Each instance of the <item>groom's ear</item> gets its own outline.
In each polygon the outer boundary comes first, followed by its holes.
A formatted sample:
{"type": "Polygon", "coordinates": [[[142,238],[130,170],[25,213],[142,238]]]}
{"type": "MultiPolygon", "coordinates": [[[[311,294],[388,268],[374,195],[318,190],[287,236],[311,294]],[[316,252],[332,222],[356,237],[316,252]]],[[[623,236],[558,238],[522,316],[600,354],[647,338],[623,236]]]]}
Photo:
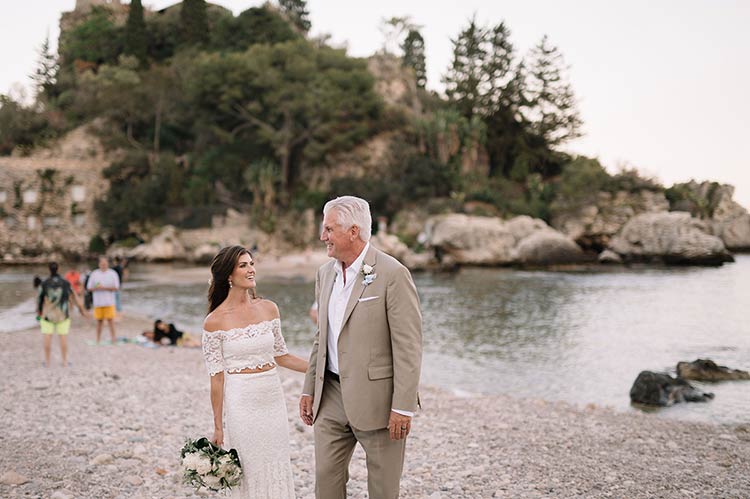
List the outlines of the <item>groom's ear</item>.
{"type": "Polygon", "coordinates": [[[352,241],[356,240],[359,236],[360,232],[360,228],[356,225],[352,225],[350,229],[350,236],[352,241]]]}

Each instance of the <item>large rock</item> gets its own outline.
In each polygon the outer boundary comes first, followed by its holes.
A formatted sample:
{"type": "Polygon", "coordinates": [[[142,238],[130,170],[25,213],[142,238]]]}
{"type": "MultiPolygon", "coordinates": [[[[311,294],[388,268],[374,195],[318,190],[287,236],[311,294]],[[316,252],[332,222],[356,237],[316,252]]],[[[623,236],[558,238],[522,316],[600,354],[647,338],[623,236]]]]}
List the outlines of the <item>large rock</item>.
{"type": "Polygon", "coordinates": [[[635,380],[630,391],[631,402],[658,406],[670,406],[676,403],[687,402],[706,402],[715,396],[711,393],[704,392],[694,387],[680,377],[675,378],[665,373],[659,373],[648,371],[642,371],[635,380]]]}
{"type": "Polygon", "coordinates": [[[712,234],[721,238],[728,249],[746,251],[750,250],[750,213],[738,203],[733,200],[734,186],[707,181],[701,182],[691,181],[686,183],[676,184],[671,188],[674,200],[670,209],[688,211],[705,221],[712,234]]]}
{"type": "Polygon", "coordinates": [[[490,265],[534,264],[558,264],[579,262],[583,253],[572,240],[549,227],[544,221],[526,216],[520,216],[507,221],[494,217],[469,216],[461,214],[450,214],[431,217],[425,225],[424,234],[425,245],[434,249],[437,259],[442,260],[447,257],[459,264],[490,265]]]}
{"type": "Polygon", "coordinates": [[[667,212],[665,213],[651,213],[638,215],[628,221],[610,244],[610,249],[622,256],[625,261],[663,262],[673,264],[720,265],[734,260],[721,239],[710,234],[708,229],[704,223],[685,212],[667,212]]]}
{"type": "Polygon", "coordinates": [[[177,230],[174,226],[168,225],[163,227],[161,232],[148,243],[141,244],[135,247],[128,253],[128,257],[143,261],[156,262],[161,262],[185,259],[187,255],[184,247],[179,237],[177,230]]]}
{"type": "Polygon", "coordinates": [[[690,380],[701,381],[747,380],[750,380],[750,374],[746,371],[731,369],[725,366],[718,365],[710,359],[698,359],[693,362],[678,362],[676,369],[679,377],[690,380]]]}
{"type": "Polygon", "coordinates": [[[557,200],[552,206],[551,226],[569,236],[578,244],[584,248],[600,251],[608,246],[611,240],[632,217],[641,213],[664,212],[669,211],[669,204],[662,191],[642,190],[637,192],[621,191],[613,193],[602,191],[592,194],[588,202],[581,204],[565,204],[557,200]]]}

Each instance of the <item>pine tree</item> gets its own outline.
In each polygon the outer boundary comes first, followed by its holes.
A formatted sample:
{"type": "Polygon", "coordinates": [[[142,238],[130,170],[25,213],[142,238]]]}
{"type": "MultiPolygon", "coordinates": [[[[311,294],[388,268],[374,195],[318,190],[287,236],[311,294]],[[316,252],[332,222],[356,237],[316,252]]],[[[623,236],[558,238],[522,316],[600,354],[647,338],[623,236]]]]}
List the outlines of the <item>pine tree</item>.
{"type": "Polygon", "coordinates": [[[417,86],[423,89],[425,88],[427,79],[426,72],[425,49],[424,40],[419,31],[415,29],[410,29],[402,45],[403,55],[403,66],[412,67],[415,73],[417,86]]]}
{"type": "Polygon", "coordinates": [[[207,8],[205,0],[184,0],[182,4],[181,13],[181,25],[183,42],[189,45],[199,44],[198,45],[207,43],[209,38],[209,29],[207,15],[207,8]]]}
{"type": "Polygon", "coordinates": [[[540,42],[531,52],[527,70],[524,76],[524,86],[525,102],[522,110],[524,118],[530,123],[534,132],[545,139],[548,145],[553,146],[581,136],[580,129],[582,121],[576,107],[576,100],[571,86],[564,77],[565,66],[562,55],[556,47],[550,45],[546,34],[540,42]]]}
{"type": "Polygon", "coordinates": [[[39,50],[37,66],[34,72],[30,77],[34,83],[37,96],[44,95],[49,97],[52,90],[56,83],[59,66],[57,58],[50,51],[49,35],[47,35],[39,50]]]}
{"type": "Polygon", "coordinates": [[[484,79],[483,68],[487,54],[484,42],[486,34],[484,29],[477,25],[476,21],[473,17],[467,28],[463,30],[453,42],[454,47],[452,64],[447,73],[443,78],[446,88],[445,92],[448,98],[463,116],[470,120],[475,114],[481,113],[480,104],[481,87],[484,79]]]}
{"type": "Polygon", "coordinates": [[[128,18],[125,30],[125,40],[124,53],[135,56],[144,65],[148,54],[148,44],[146,28],[141,0],[131,0],[128,18]]]}
{"type": "Polygon", "coordinates": [[[279,5],[282,11],[286,14],[296,27],[304,33],[307,33],[311,27],[311,23],[309,19],[309,13],[305,0],[279,0],[279,5]]]}

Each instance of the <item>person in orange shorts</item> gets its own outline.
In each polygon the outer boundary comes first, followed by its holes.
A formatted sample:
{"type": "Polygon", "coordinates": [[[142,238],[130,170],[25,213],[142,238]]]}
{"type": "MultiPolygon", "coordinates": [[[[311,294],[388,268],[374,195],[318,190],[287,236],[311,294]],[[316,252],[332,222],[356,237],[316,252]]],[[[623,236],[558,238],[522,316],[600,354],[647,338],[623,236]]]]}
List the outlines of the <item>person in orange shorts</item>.
{"type": "Polygon", "coordinates": [[[92,272],[88,280],[87,289],[92,292],[93,297],[94,317],[97,321],[96,334],[96,343],[100,343],[102,327],[105,319],[108,323],[111,335],[111,341],[113,345],[116,341],[115,328],[114,324],[115,312],[115,292],[119,289],[120,285],[118,274],[113,270],[109,268],[107,257],[101,256],[99,260],[98,268],[92,272]]]}

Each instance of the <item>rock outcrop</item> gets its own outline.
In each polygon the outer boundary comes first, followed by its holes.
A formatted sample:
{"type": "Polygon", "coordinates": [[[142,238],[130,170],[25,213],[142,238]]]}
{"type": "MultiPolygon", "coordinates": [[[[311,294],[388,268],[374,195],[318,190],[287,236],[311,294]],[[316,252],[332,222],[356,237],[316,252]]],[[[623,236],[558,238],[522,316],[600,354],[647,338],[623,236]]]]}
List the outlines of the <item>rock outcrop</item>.
{"type": "Polygon", "coordinates": [[[139,245],[135,247],[128,252],[127,256],[134,259],[151,262],[162,262],[186,259],[187,253],[182,243],[179,238],[177,230],[174,226],[168,225],[162,228],[161,232],[150,241],[139,245]]]}
{"type": "Polygon", "coordinates": [[[665,212],[669,210],[669,204],[662,191],[642,190],[637,192],[619,191],[615,193],[605,192],[598,192],[592,196],[590,203],[572,206],[563,205],[558,202],[552,205],[551,226],[573,239],[578,244],[585,249],[600,251],[608,246],[611,240],[632,217],[642,213],[665,212]]]}
{"type": "Polygon", "coordinates": [[[675,378],[665,373],[659,373],[648,371],[641,371],[630,389],[630,396],[631,402],[649,405],[662,406],[670,406],[676,403],[687,402],[706,402],[715,396],[711,393],[704,392],[694,387],[685,380],[679,377],[675,378]]]}
{"type": "Polygon", "coordinates": [[[520,216],[507,221],[493,217],[481,217],[458,214],[432,216],[425,225],[423,240],[425,245],[433,249],[439,262],[447,257],[450,261],[461,264],[497,266],[518,264],[539,265],[559,264],[579,262],[583,256],[581,249],[569,238],[549,227],[544,221],[526,216],[520,216]]]}
{"type": "Polygon", "coordinates": [[[690,380],[701,381],[714,381],[737,380],[750,380],[750,374],[746,371],[732,369],[725,366],[717,365],[714,361],[707,359],[698,359],[693,362],[678,362],[676,369],[679,377],[690,380]]]}
{"type": "Polygon", "coordinates": [[[627,262],[661,262],[670,264],[717,265],[734,260],[722,241],[711,234],[705,223],[684,212],[667,212],[663,213],[652,213],[637,215],[627,222],[611,242],[610,249],[618,254],[627,262]]]}

